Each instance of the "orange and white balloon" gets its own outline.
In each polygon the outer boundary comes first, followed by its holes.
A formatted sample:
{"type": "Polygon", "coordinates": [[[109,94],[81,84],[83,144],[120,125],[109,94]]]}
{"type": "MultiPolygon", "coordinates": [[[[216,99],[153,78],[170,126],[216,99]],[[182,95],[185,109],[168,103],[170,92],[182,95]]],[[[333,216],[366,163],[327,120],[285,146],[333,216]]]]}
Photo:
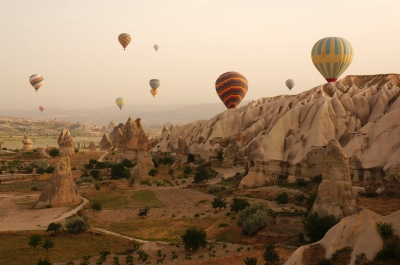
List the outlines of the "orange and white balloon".
{"type": "Polygon", "coordinates": [[[131,36],[129,34],[125,33],[121,33],[118,37],[118,39],[120,43],[124,49],[124,51],[127,46],[128,46],[131,41],[131,36]]]}
{"type": "Polygon", "coordinates": [[[43,85],[44,79],[41,75],[37,74],[33,74],[35,75],[31,75],[29,79],[30,84],[34,87],[35,91],[38,92],[38,89],[43,85]]]}

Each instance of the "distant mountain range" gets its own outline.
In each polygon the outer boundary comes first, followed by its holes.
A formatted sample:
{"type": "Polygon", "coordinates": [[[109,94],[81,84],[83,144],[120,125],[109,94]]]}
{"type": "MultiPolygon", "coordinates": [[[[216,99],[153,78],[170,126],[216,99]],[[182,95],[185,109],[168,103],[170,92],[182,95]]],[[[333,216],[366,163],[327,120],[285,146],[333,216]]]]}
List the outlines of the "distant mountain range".
{"type": "MultiPolygon", "coordinates": [[[[0,116],[17,117],[31,119],[48,120],[53,120],[56,118],[61,121],[74,122],[80,121],[81,122],[100,125],[107,125],[112,120],[117,123],[121,122],[125,123],[129,117],[142,119],[142,124],[146,126],[161,126],[165,124],[173,124],[173,125],[190,123],[196,120],[203,120],[210,119],[227,108],[221,103],[208,103],[204,104],[178,104],[156,105],[145,104],[125,105],[121,111],[116,107],[109,107],[94,109],[84,109],[68,110],[57,108],[48,108],[42,113],[38,110],[0,110],[0,116]]],[[[245,104],[250,101],[244,101],[241,105],[245,104]]]]}

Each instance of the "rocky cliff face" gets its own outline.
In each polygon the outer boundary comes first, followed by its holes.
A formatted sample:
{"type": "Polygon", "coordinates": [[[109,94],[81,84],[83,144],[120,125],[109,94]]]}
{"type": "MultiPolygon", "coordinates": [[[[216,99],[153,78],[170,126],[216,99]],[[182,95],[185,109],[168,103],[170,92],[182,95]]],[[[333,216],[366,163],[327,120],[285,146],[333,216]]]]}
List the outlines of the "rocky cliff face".
{"type": "Polygon", "coordinates": [[[102,138],[102,139],[99,144],[100,150],[101,151],[108,151],[113,148],[112,142],[111,141],[109,137],[105,132],[102,138]]]}
{"type": "Polygon", "coordinates": [[[382,177],[386,174],[398,174],[400,158],[400,119],[396,118],[400,113],[400,75],[389,74],[387,75],[361,76],[348,76],[335,83],[323,84],[294,96],[286,95],[259,99],[237,109],[229,109],[206,121],[196,121],[189,124],[164,129],[160,137],[154,142],[152,151],[168,152],[175,153],[179,148],[179,137],[183,138],[187,146],[187,152],[205,159],[215,158],[219,151],[224,151],[224,165],[244,164],[251,172],[263,174],[265,178],[270,179],[279,174],[288,174],[306,178],[321,174],[323,152],[317,151],[328,144],[331,139],[337,140],[350,158],[351,176],[363,180],[365,171],[372,179],[376,176],[382,177]],[[280,161],[289,163],[290,167],[284,166],[266,165],[266,161],[280,161]],[[318,157],[311,157],[312,150],[316,152],[318,157]],[[377,158],[376,153],[382,154],[377,158]]]}
{"type": "Polygon", "coordinates": [[[72,136],[69,131],[69,130],[65,128],[60,134],[58,138],[58,142],[60,153],[63,155],[69,155],[74,154],[75,149],[74,146],[74,142],[72,136]]]}
{"type": "Polygon", "coordinates": [[[323,169],[322,174],[323,180],[319,186],[318,191],[318,195],[311,210],[311,213],[317,213],[320,218],[327,215],[334,215],[338,218],[340,218],[357,213],[358,207],[352,189],[352,179],[351,181],[348,159],[345,155],[343,150],[336,139],[332,139],[327,146],[323,158],[323,169]]]}
{"type": "Polygon", "coordinates": [[[69,157],[65,156],[60,158],[60,162],[57,164],[56,168],[39,198],[36,208],[43,208],[47,205],[57,206],[77,201],[78,199],[78,194],[76,185],[72,176],[70,162],[69,157]]]}

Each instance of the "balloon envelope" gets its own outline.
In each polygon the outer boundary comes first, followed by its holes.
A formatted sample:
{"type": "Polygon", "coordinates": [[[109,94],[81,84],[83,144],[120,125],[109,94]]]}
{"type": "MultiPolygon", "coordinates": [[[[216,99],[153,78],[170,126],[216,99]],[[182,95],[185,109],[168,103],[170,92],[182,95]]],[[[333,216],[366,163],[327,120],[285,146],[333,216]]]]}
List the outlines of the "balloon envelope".
{"type": "Polygon", "coordinates": [[[155,96],[158,92],[158,90],[156,89],[150,89],[150,92],[153,96],[154,98],[155,96]]]}
{"type": "Polygon", "coordinates": [[[150,85],[152,89],[157,89],[160,85],[160,81],[157,79],[151,79],[149,82],[150,85]]]}
{"type": "Polygon", "coordinates": [[[335,82],[348,67],[351,63],[354,55],[354,51],[350,43],[346,39],[338,37],[328,37],[320,40],[315,43],[312,49],[311,54],[312,61],[314,65],[317,69],[323,76],[328,82],[335,82]]]}
{"type": "Polygon", "coordinates": [[[236,108],[244,98],[248,90],[248,82],[246,78],[241,74],[237,72],[228,72],[219,76],[215,84],[217,94],[228,109],[232,108],[236,108]]]}
{"type": "Polygon", "coordinates": [[[116,100],[116,103],[117,105],[120,109],[120,111],[125,104],[125,100],[121,97],[118,97],[116,100]]]}
{"type": "Polygon", "coordinates": [[[157,52],[159,48],[159,47],[156,43],[154,46],[154,48],[157,52]]]}
{"type": "Polygon", "coordinates": [[[31,75],[29,79],[30,84],[33,86],[36,91],[37,92],[39,88],[43,85],[44,79],[41,75],[37,74],[33,74],[35,75],[31,75]]]}
{"type": "Polygon", "coordinates": [[[45,109],[45,107],[44,106],[40,106],[39,109],[42,113],[45,109]]]}
{"type": "Polygon", "coordinates": [[[121,33],[118,37],[118,39],[121,45],[122,45],[124,49],[124,51],[127,46],[128,46],[131,41],[131,36],[129,34],[125,33],[121,33]]]}
{"type": "Polygon", "coordinates": [[[286,85],[289,89],[290,90],[294,87],[295,83],[293,79],[289,79],[286,81],[286,85]]]}

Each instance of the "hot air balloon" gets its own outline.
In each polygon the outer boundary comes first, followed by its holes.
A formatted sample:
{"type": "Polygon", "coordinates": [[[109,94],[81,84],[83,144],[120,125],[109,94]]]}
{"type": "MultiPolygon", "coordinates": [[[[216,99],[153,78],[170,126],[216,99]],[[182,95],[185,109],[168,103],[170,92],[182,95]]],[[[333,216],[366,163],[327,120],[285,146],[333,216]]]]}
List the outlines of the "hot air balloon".
{"type": "Polygon", "coordinates": [[[125,100],[121,97],[118,97],[116,100],[116,103],[117,105],[120,109],[120,111],[125,104],[125,100]]]}
{"type": "Polygon", "coordinates": [[[160,81],[157,79],[151,79],[149,82],[150,85],[152,89],[157,89],[160,85],[160,81]]]}
{"type": "Polygon", "coordinates": [[[38,89],[43,85],[44,79],[41,75],[37,74],[33,74],[35,75],[31,75],[29,79],[30,84],[34,87],[35,91],[38,92],[38,89]]]}
{"type": "Polygon", "coordinates": [[[42,113],[45,109],[45,107],[44,106],[40,106],[39,109],[42,113]]]}
{"type": "Polygon", "coordinates": [[[159,47],[156,43],[154,46],[154,48],[157,52],[159,48],[159,47]]]}
{"type": "Polygon", "coordinates": [[[286,82],[286,86],[289,88],[290,92],[293,87],[294,87],[295,83],[293,79],[288,79],[286,82]]]}
{"type": "Polygon", "coordinates": [[[219,76],[215,84],[217,94],[228,109],[232,108],[236,108],[244,98],[248,90],[248,82],[246,78],[241,74],[237,72],[228,72],[219,76]]]}
{"type": "Polygon", "coordinates": [[[125,51],[125,49],[129,44],[131,40],[131,36],[129,34],[125,33],[121,33],[118,37],[118,39],[121,45],[122,45],[124,49],[125,51]]]}
{"type": "Polygon", "coordinates": [[[328,82],[336,82],[343,72],[348,68],[352,61],[354,55],[354,51],[350,43],[345,39],[338,37],[328,37],[322,39],[315,43],[312,49],[311,54],[312,61],[317,69],[323,76],[328,82]]]}
{"type": "Polygon", "coordinates": [[[153,96],[154,98],[155,96],[158,92],[158,90],[156,89],[150,89],[150,92],[153,96]]]}

